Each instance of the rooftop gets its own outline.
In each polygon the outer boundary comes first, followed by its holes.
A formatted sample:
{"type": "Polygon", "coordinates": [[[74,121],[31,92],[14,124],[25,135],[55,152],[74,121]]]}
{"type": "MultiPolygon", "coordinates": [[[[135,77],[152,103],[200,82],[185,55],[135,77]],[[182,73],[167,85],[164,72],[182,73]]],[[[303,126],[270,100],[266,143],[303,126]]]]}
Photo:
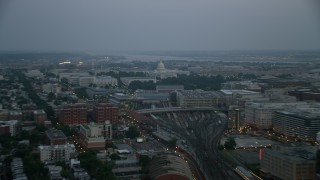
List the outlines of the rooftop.
{"type": "Polygon", "coordinates": [[[183,97],[184,96],[191,98],[205,98],[221,96],[222,94],[220,92],[216,91],[211,91],[195,90],[187,90],[183,91],[179,91],[179,95],[180,93],[183,97]]]}
{"type": "Polygon", "coordinates": [[[56,139],[64,139],[66,140],[67,138],[64,133],[60,130],[54,129],[49,129],[51,130],[47,130],[46,133],[47,137],[51,140],[56,139]]]}
{"type": "Polygon", "coordinates": [[[221,89],[223,90],[219,90],[224,94],[227,95],[238,94],[242,95],[253,94],[261,94],[258,92],[246,90],[229,90],[221,89]]]}

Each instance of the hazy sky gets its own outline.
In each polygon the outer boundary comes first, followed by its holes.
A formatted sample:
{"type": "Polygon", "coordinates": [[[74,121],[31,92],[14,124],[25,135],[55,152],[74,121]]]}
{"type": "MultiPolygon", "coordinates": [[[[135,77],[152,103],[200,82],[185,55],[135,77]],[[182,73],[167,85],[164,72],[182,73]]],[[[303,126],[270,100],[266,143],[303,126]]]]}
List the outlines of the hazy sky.
{"type": "Polygon", "coordinates": [[[320,9],[318,0],[0,0],[0,50],[73,51],[101,51],[124,50],[257,50],[320,49],[320,9]]]}

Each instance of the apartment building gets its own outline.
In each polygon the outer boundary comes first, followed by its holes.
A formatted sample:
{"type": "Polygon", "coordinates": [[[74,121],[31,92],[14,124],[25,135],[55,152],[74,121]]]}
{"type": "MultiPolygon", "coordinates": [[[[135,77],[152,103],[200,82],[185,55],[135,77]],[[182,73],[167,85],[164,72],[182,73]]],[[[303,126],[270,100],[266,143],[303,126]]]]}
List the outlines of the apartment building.
{"type": "Polygon", "coordinates": [[[78,103],[78,104],[65,105],[60,112],[59,119],[59,121],[65,124],[70,125],[75,125],[87,123],[87,107],[83,104],[78,103]]]}
{"type": "Polygon", "coordinates": [[[107,120],[112,122],[110,123],[116,122],[118,119],[118,108],[106,103],[101,103],[94,105],[93,109],[94,119],[95,122],[100,123],[105,122],[107,120]]]}
{"type": "Polygon", "coordinates": [[[52,162],[69,161],[69,160],[72,156],[73,153],[75,153],[75,146],[72,144],[66,144],[64,145],[52,145],[54,146],[48,145],[46,146],[42,145],[38,147],[40,152],[40,158],[41,162],[52,161],[52,162]]]}
{"type": "Polygon", "coordinates": [[[89,149],[105,149],[105,144],[107,140],[111,140],[112,138],[112,127],[110,121],[106,121],[103,123],[96,123],[84,124],[80,125],[80,135],[79,140],[80,138],[80,143],[85,147],[89,149]]]}

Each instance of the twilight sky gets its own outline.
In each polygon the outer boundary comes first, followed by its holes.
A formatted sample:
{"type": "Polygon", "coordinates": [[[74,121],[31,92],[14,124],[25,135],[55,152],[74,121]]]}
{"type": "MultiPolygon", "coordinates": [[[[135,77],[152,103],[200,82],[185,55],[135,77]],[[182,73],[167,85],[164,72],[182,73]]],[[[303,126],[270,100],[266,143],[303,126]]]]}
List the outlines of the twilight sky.
{"type": "Polygon", "coordinates": [[[318,0],[0,0],[0,50],[63,51],[92,51],[135,50],[293,50],[320,49],[320,4],[318,0]]]}

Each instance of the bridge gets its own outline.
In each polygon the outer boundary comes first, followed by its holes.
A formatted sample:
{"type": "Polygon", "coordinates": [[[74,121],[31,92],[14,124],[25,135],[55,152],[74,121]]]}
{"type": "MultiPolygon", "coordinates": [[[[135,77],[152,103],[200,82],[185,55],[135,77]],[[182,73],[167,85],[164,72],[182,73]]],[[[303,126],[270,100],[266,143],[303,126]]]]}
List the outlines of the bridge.
{"type": "Polygon", "coordinates": [[[215,107],[202,107],[198,106],[200,107],[168,107],[162,108],[144,109],[136,110],[137,113],[145,114],[156,113],[173,112],[191,111],[225,111],[223,112],[227,111],[227,109],[215,107]]]}

